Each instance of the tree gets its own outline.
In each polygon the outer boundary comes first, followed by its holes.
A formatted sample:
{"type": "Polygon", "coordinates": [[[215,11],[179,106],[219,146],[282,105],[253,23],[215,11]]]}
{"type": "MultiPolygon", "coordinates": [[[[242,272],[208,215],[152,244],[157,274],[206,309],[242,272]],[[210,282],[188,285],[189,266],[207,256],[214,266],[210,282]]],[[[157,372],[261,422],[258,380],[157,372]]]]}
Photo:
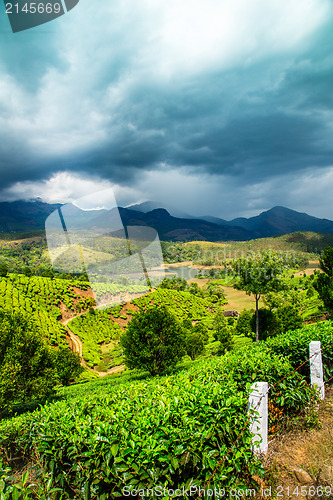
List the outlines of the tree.
{"type": "Polygon", "coordinates": [[[159,284],[159,288],[166,289],[171,289],[179,291],[185,291],[187,287],[187,282],[186,280],[176,276],[171,277],[173,278],[164,278],[160,285],[159,284]]]}
{"type": "Polygon", "coordinates": [[[270,291],[277,291],[284,288],[284,284],[281,278],[285,265],[280,256],[271,252],[264,251],[257,255],[253,254],[246,258],[241,258],[233,262],[232,266],[237,275],[238,280],[234,286],[236,289],[243,290],[249,295],[254,295],[256,304],[256,342],[259,342],[259,302],[261,295],[265,294],[270,291]]]}
{"type": "Polygon", "coordinates": [[[192,282],[188,288],[187,291],[193,295],[201,297],[205,296],[203,292],[199,286],[196,282],[192,282]]]}
{"type": "Polygon", "coordinates": [[[8,267],[6,263],[4,262],[0,262],[0,277],[6,277],[8,273],[8,267]]]}
{"type": "Polygon", "coordinates": [[[54,361],[57,375],[62,384],[66,386],[78,376],[83,371],[83,367],[81,366],[80,357],[77,353],[74,353],[71,349],[67,348],[61,348],[56,350],[54,354],[54,361]]]}
{"type": "Polygon", "coordinates": [[[317,290],[318,294],[323,302],[326,309],[331,313],[333,310],[333,248],[328,246],[327,246],[324,251],[320,259],[320,267],[323,272],[316,275],[316,279],[313,284],[314,288],[317,290]]]}
{"type": "Polygon", "coordinates": [[[233,329],[228,323],[221,309],[219,309],[216,314],[214,320],[214,338],[220,342],[220,349],[223,354],[226,351],[231,349],[233,344],[233,340],[232,335],[233,329]]]}
{"type": "Polygon", "coordinates": [[[303,321],[300,312],[299,308],[295,305],[287,304],[280,307],[276,310],[276,314],[281,322],[282,327],[282,331],[285,332],[289,330],[295,330],[303,326],[303,321]]]}
{"type": "MultiPolygon", "coordinates": [[[[269,337],[273,337],[281,333],[283,329],[282,321],[281,320],[276,313],[266,308],[260,308],[258,312],[259,318],[259,335],[261,340],[265,340],[269,337]]],[[[256,314],[254,313],[251,320],[251,328],[254,333],[256,329],[256,314]]]]}
{"type": "Polygon", "coordinates": [[[54,278],[54,274],[52,270],[50,269],[44,269],[42,273],[42,277],[54,278]]]}
{"type": "Polygon", "coordinates": [[[193,360],[199,355],[204,353],[205,349],[205,345],[208,341],[209,337],[207,327],[200,322],[193,326],[191,321],[188,319],[184,320],[182,325],[184,333],[185,344],[186,352],[191,358],[193,360]]]}
{"type": "Polygon", "coordinates": [[[32,402],[43,402],[53,394],[53,389],[57,382],[56,372],[53,363],[53,357],[50,349],[45,343],[39,333],[36,324],[25,316],[5,311],[0,311],[0,411],[11,411],[14,405],[20,405],[32,402]]]}
{"type": "Polygon", "coordinates": [[[253,338],[253,331],[251,327],[251,324],[252,318],[255,313],[253,309],[249,310],[244,309],[241,313],[237,321],[236,330],[237,334],[248,337],[253,338]]]}
{"type": "Polygon", "coordinates": [[[181,359],[185,353],[185,343],[182,326],[174,315],[164,306],[153,306],[144,311],[138,312],[129,323],[126,331],[121,340],[126,365],[131,369],[145,369],[152,375],[160,374],[164,372],[169,368],[175,366],[181,359]]]}
{"type": "Polygon", "coordinates": [[[25,276],[30,277],[32,276],[32,271],[30,267],[26,266],[22,269],[24,270],[22,271],[25,276]]]}
{"type": "Polygon", "coordinates": [[[226,304],[227,302],[222,286],[220,285],[215,281],[210,281],[212,282],[208,282],[207,289],[206,288],[207,294],[208,296],[212,297],[216,297],[222,304],[226,304]]]}

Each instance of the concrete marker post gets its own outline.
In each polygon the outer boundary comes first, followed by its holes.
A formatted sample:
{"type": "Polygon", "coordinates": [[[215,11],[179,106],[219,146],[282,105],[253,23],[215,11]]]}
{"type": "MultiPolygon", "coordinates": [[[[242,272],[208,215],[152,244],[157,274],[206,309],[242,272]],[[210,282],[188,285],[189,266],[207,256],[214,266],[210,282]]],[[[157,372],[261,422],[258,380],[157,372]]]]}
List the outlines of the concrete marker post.
{"type": "Polygon", "coordinates": [[[268,450],[268,382],[256,382],[251,387],[251,392],[249,398],[249,403],[248,412],[250,415],[254,412],[251,417],[249,430],[252,433],[256,435],[252,438],[252,444],[251,448],[255,453],[266,454],[268,450]]]}
{"type": "Polygon", "coordinates": [[[312,341],[309,345],[310,376],[311,380],[311,386],[317,388],[318,394],[320,399],[323,400],[325,397],[325,390],[323,374],[323,368],[321,346],[321,341],[312,341]]]}

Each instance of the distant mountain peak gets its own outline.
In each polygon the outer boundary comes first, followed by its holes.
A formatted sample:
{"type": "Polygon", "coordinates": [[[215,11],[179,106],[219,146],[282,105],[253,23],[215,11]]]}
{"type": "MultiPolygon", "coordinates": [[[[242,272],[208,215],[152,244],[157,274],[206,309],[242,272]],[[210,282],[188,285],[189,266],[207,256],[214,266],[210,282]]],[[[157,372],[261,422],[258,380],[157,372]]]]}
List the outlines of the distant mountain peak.
{"type": "MultiPolygon", "coordinates": [[[[247,218],[241,217],[228,221],[214,217],[192,217],[187,214],[176,214],[167,207],[161,207],[157,202],[143,202],[144,211],[136,210],[135,205],[125,208],[119,207],[119,211],[124,224],[129,226],[142,225],[153,227],[157,230],[161,239],[178,241],[200,240],[213,241],[238,241],[292,233],[298,231],[307,231],[320,233],[333,234],[333,221],[326,219],[322,219],[278,205],[253,217],[247,218]]],[[[45,220],[51,213],[59,208],[63,204],[48,204],[37,198],[29,201],[19,200],[11,202],[0,202],[0,231],[5,232],[31,231],[36,229],[40,230],[45,228],[45,220]]],[[[68,204],[63,209],[67,221],[71,227],[81,227],[85,224],[96,225],[110,219],[118,213],[118,209],[85,211],[74,205],[68,204]]]]}
{"type": "Polygon", "coordinates": [[[164,209],[168,211],[169,215],[179,218],[187,219],[191,219],[195,218],[195,217],[174,207],[170,205],[165,205],[160,202],[152,201],[146,201],[141,203],[137,204],[130,205],[124,208],[136,211],[146,213],[150,212],[157,209],[164,209]]]}

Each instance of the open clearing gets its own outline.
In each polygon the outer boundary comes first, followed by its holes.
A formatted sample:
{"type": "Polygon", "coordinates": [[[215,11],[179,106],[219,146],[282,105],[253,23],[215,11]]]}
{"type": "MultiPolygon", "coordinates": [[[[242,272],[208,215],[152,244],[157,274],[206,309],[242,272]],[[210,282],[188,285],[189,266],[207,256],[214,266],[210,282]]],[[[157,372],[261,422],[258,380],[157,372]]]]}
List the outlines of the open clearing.
{"type": "Polygon", "coordinates": [[[223,286],[223,290],[226,298],[229,303],[222,307],[225,310],[235,310],[240,312],[244,309],[255,309],[255,301],[254,296],[249,296],[243,291],[237,290],[231,287],[223,286]]]}

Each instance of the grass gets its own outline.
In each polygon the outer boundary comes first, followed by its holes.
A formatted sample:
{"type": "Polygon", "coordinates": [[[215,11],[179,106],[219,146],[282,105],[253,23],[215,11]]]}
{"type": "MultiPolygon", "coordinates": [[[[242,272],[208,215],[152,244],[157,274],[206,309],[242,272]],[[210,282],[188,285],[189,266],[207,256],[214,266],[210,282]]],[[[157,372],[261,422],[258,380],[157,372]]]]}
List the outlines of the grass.
{"type": "MultiPolygon", "coordinates": [[[[307,492],[311,486],[317,488],[322,487],[324,492],[327,487],[328,496],[318,494],[314,496],[308,495],[312,498],[333,498],[333,389],[330,389],[326,395],[326,399],[320,403],[318,412],[320,424],[320,428],[316,428],[309,430],[294,431],[289,434],[277,439],[272,445],[265,464],[266,474],[265,487],[272,486],[272,493],[280,485],[286,493],[289,487],[290,495],[294,492],[300,491],[302,485],[297,479],[295,472],[301,469],[311,477],[312,481],[306,485],[307,492]]],[[[299,496],[294,495],[288,498],[303,498],[299,492],[299,496]]]]}
{"type": "Polygon", "coordinates": [[[223,286],[223,290],[226,298],[228,302],[223,308],[225,310],[236,310],[240,312],[244,309],[255,309],[255,300],[253,296],[249,296],[243,291],[237,290],[231,287],[223,286]]]}

